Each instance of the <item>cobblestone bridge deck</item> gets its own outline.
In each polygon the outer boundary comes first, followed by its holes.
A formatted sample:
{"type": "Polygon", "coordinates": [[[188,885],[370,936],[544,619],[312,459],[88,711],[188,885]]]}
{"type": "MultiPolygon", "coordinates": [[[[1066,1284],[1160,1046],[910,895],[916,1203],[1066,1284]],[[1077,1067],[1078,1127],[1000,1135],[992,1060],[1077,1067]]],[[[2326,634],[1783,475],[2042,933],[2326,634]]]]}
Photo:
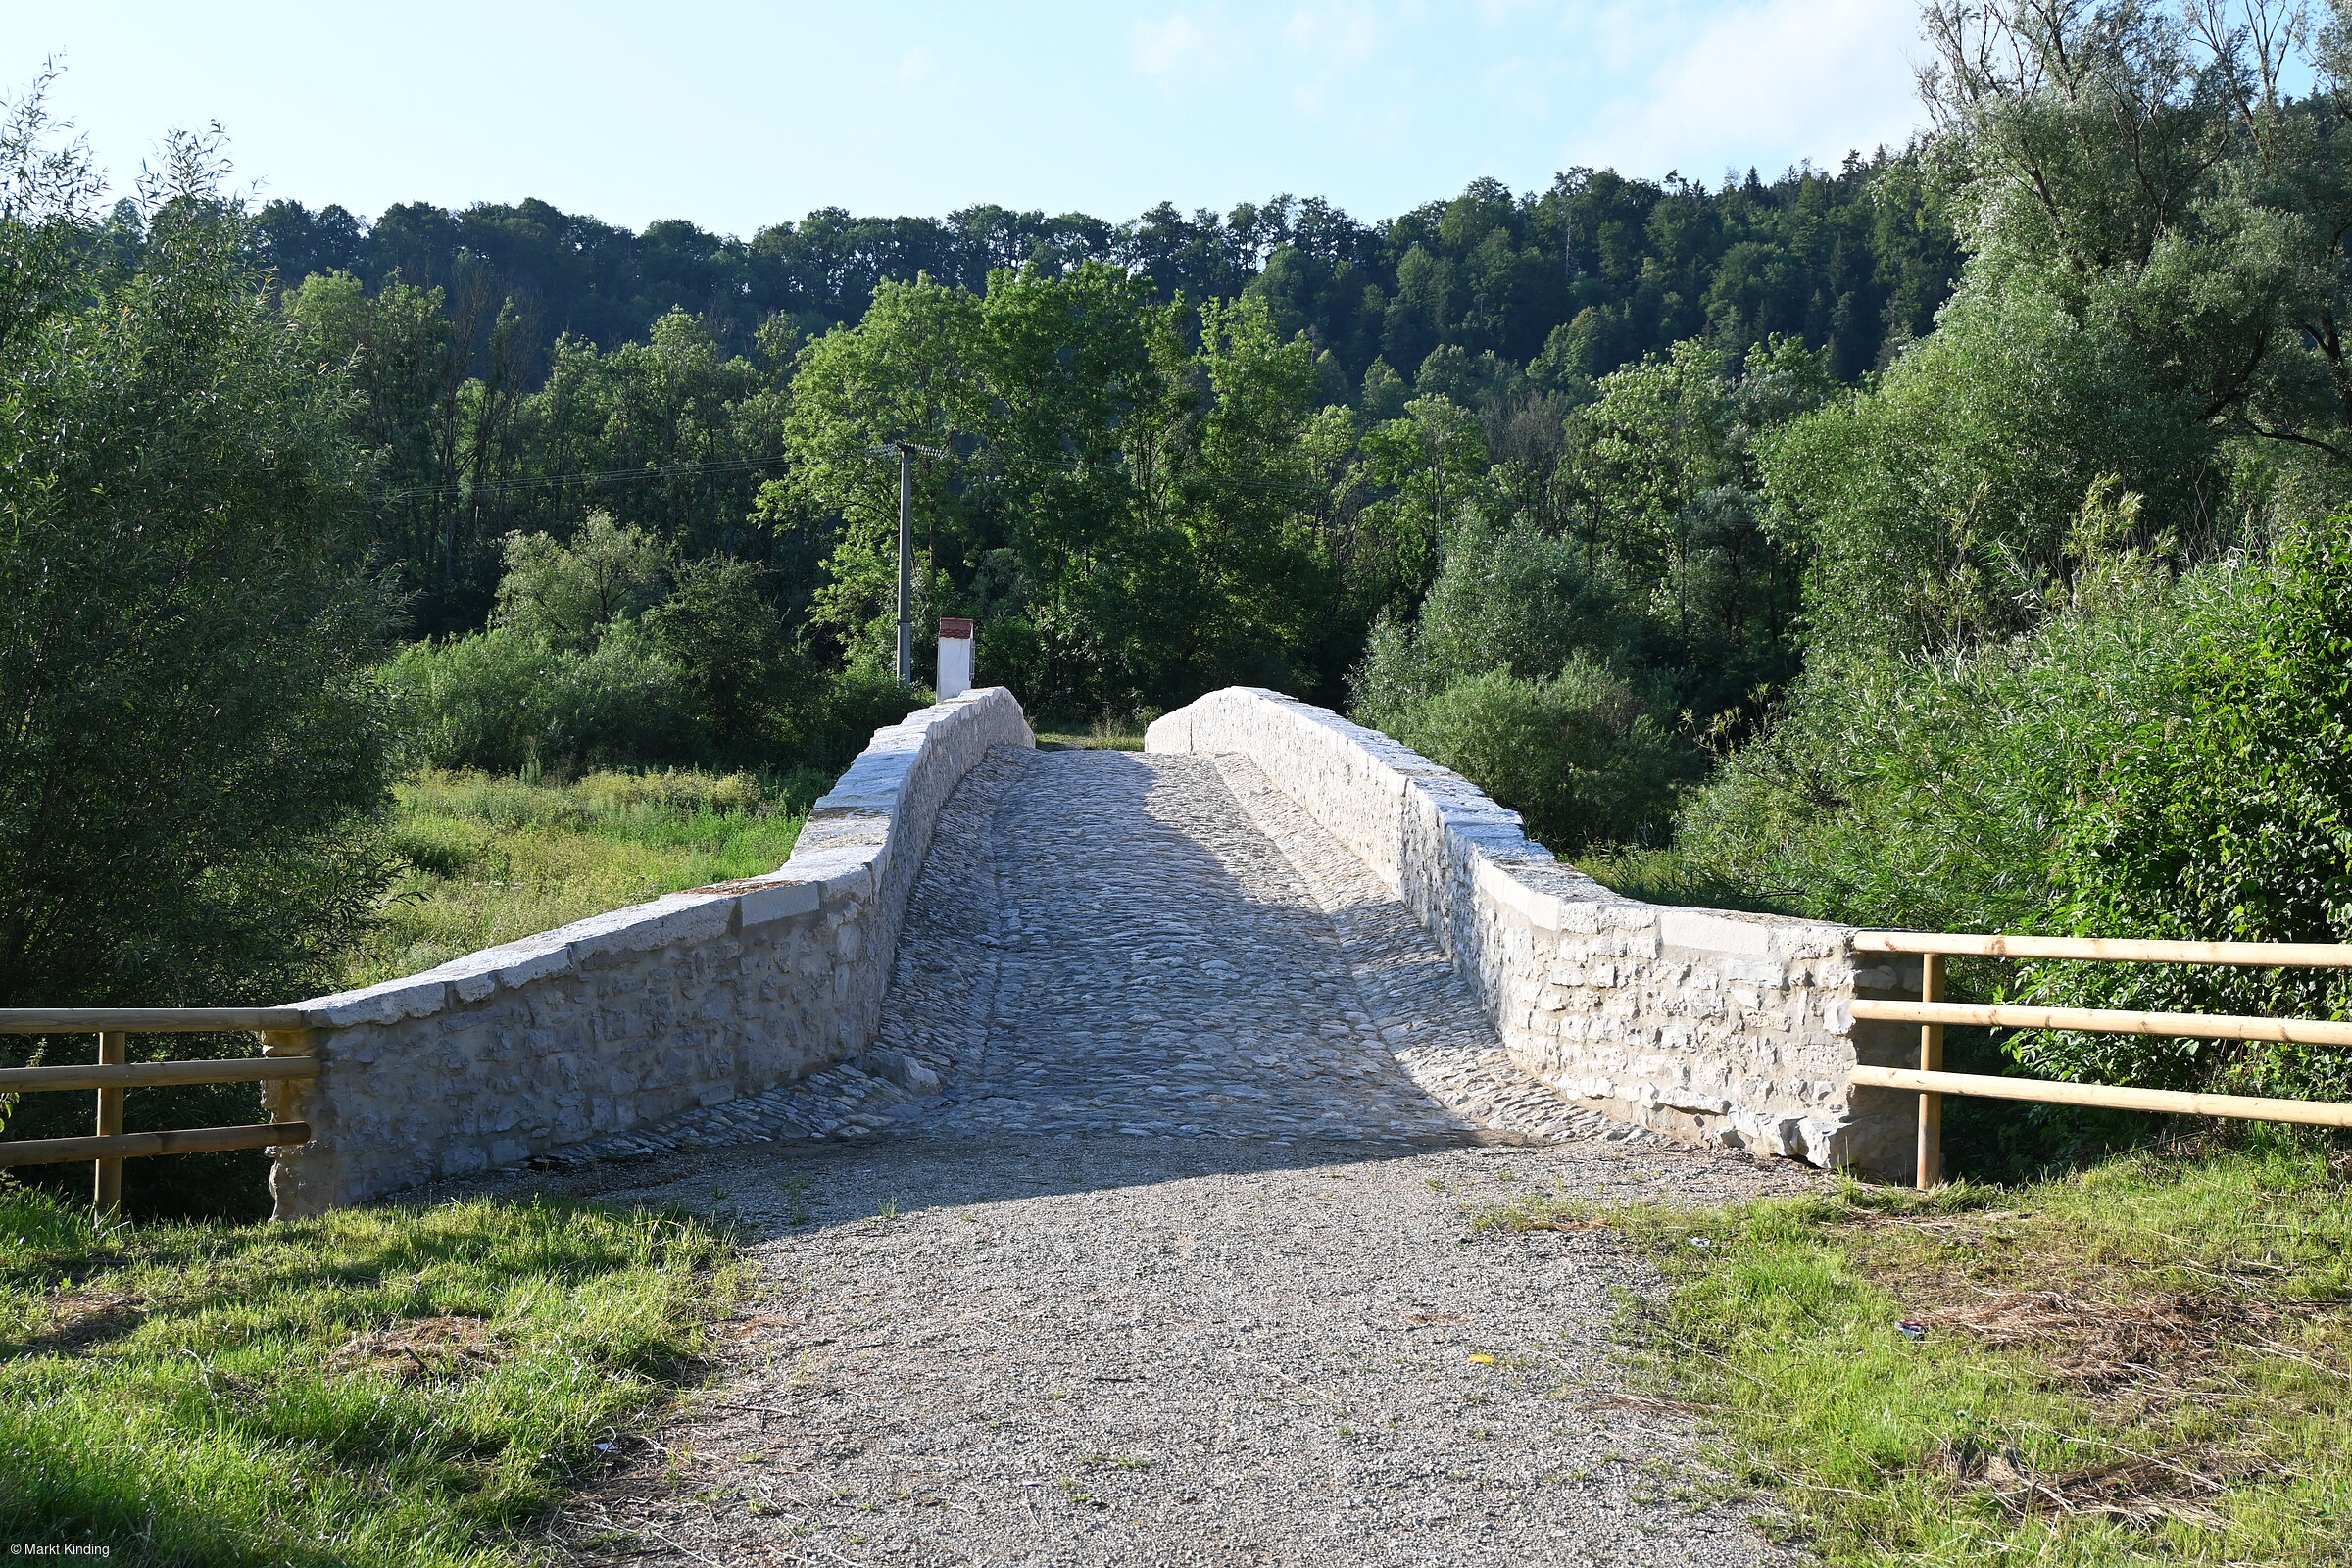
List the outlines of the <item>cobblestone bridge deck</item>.
{"type": "Polygon", "coordinates": [[[1004,748],[972,773],[944,809],[910,906],[876,1049],[851,1063],[778,1090],[564,1154],[569,1162],[755,1138],[855,1138],[883,1132],[1097,1134],[1346,1143],[1491,1134],[1502,1139],[1645,1140],[1646,1134],[1576,1107],[1509,1063],[1473,995],[1421,927],[1364,866],[1241,759],[1004,748]]]}

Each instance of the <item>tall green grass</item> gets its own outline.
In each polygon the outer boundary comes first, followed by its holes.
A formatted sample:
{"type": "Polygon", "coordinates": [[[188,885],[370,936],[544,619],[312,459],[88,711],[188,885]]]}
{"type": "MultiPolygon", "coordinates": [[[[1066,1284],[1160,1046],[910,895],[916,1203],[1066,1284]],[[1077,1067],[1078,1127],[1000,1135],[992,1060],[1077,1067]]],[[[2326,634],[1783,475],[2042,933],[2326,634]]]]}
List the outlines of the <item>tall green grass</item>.
{"type": "Polygon", "coordinates": [[[789,856],[808,808],[827,782],[808,773],[773,784],[748,774],[597,772],[571,783],[471,772],[426,771],[399,787],[390,839],[407,868],[386,899],[381,928],[352,956],[345,983],[360,986],[431,967],[453,957],[681,889],[773,871],[789,856]]]}
{"type": "Polygon", "coordinates": [[[94,1227],[83,1211],[0,1187],[0,1539],[108,1546],[115,1562],[219,1568],[481,1568],[535,1559],[533,1524],[600,1461],[600,1446],[697,1371],[710,1320],[736,1288],[725,1240],[677,1215],[470,1201],[418,1209],[351,1210],[297,1224],[94,1227]],[[419,1319],[462,1331],[473,1348],[461,1356],[414,1334],[419,1319]]]}

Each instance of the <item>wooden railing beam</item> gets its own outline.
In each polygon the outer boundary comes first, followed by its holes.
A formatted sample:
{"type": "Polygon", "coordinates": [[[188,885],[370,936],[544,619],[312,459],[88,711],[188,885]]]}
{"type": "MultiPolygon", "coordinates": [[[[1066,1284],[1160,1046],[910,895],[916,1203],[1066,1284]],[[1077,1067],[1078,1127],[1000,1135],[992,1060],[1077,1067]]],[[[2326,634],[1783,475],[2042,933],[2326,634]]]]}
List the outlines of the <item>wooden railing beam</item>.
{"type": "Polygon", "coordinates": [[[1865,929],[1855,934],[1852,947],[1859,952],[2001,957],[2201,963],[2258,967],[2352,967],[2352,944],[2285,944],[2029,936],[2012,934],[1928,933],[1865,929]]]}
{"type": "Polygon", "coordinates": [[[1857,1000],[1849,1005],[1856,1019],[2194,1038],[2278,1042],[2332,1047],[2352,1047],[2352,1022],[2001,1004],[1857,1000]]]}
{"type": "Polygon", "coordinates": [[[1850,1068],[1850,1081],[1857,1086],[2106,1108],[2281,1122],[2318,1126],[2352,1127],[2352,1104],[2123,1087],[1863,1065],[1850,1068]]]}
{"type": "Polygon", "coordinates": [[[309,1141],[312,1130],[307,1123],[291,1122],[261,1125],[136,1133],[114,1136],[0,1142],[0,1166],[118,1159],[180,1153],[229,1151],[297,1144],[309,1141]]]}
{"type": "Polygon", "coordinates": [[[216,1083],[285,1081],[316,1079],[322,1070],[318,1061],[312,1057],[291,1056],[221,1059],[210,1061],[179,1061],[0,1069],[0,1094],[93,1089],[120,1089],[216,1083]]]}
{"type": "Polygon", "coordinates": [[[0,1034],[77,1033],[120,1031],[138,1033],[176,1032],[243,1032],[290,1030],[307,1028],[307,1018],[301,1008],[0,1008],[0,1034]]]}

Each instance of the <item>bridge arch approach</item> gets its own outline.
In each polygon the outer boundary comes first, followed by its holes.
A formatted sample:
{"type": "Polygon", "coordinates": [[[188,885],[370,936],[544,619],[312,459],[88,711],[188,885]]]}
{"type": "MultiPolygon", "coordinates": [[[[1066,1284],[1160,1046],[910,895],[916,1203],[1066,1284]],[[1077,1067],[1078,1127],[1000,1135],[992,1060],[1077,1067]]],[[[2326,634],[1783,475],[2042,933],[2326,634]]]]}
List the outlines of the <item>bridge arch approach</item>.
{"type": "Polygon", "coordinates": [[[1918,977],[1852,950],[1847,927],[1763,916],[1664,908],[1617,897],[1525,839],[1515,814],[1389,738],[1276,693],[1233,687],[1152,724],[1144,753],[1040,750],[1009,692],[977,690],[886,728],[815,808],[791,859],[773,875],[681,893],[471,956],[416,976],[302,1004],[310,1028],[273,1038],[269,1049],[319,1055],[318,1079],[271,1088],[279,1116],[311,1122],[315,1140],[281,1155],[273,1183],[281,1217],[531,1160],[557,1163],[757,1139],[854,1140],[892,1133],[1160,1137],[1326,1145],[1404,1141],[1673,1140],[1831,1164],[1894,1165],[1908,1149],[1908,1107],[1899,1096],[1846,1087],[1855,1060],[1900,1061],[1900,1031],[1851,1019],[1851,998],[1915,992],[1918,977]]]}

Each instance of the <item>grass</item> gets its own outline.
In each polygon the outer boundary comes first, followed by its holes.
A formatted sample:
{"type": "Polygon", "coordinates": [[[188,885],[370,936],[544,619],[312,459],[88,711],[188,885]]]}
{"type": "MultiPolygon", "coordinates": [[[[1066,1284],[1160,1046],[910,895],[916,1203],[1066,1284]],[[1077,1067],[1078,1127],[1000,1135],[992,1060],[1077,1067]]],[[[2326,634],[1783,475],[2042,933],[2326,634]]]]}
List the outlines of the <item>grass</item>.
{"type": "Polygon", "coordinates": [[[344,980],[355,987],[427,969],[457,956],[681,889],[773,871],[790,854],[808,805],[829,781],[803,774],[773,785],[748,774],[598,772],[571,783],[431,770],[399,786],[391,841],[408,867],[387,898],[382,927],[352,956],[344,980]]]}
{"type": "Polygon", "coordinates": [[[1833,1564],[2341,1564],[2352,1537],[2352,1394],[2342,1327],[2352,1289],[2352,1210],[2342,1161],[2284,1141],[2188,1158],[2139,1152],[2068,1177],[2008,1188],[1957,1185],[1927,1195],[1847,1182],[1832,1193],[1699,1211],[1644,1206],[1597,1208],[1540,1195],[1480,1213],[1482,1228],[1611,1228],[1655,1254],[1672,1285],[1662,1312],[1632,1319],[1655,1389],[1716,1424],[1735,1476],[1777,1493],[1788,1528],[1833,1564]]]}
{"type": "Polygon", "coordinates": [[[538,1560],[531,1534],[550,1506],[601,1463],[600,1446],[698,1372],[709,1323],[739,1288],[726,1240],[677,1215],[472,1201],[422,1209],[356,1209],[294,1224],[94,1226],[85,1214],[21,1189],[0,1188],[0,1539],[107,1546],[116,1562],[218,1568],[477,1568],[538,1560]]]}
{"type": "Polygon", "coordinates": [[[1046,750],[1070,749],[1098,749],[1141,752],[1145,745],[1145,735],[1134,720],[1099,719],[1086,731],[1038,731],[1035,737],[1040,748],[1046,750]]]}

